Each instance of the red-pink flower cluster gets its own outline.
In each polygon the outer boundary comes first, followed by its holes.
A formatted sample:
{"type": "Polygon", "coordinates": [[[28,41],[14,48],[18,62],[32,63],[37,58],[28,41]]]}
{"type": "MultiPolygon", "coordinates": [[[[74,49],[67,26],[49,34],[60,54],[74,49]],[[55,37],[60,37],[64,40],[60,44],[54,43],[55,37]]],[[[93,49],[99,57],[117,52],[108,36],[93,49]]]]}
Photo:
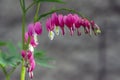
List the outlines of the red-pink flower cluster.
{"type": "Polygon", "coordinates": [[[35,22],[37,23],[32,23],[28,25],[28,32],[25,33],[25,45],[27,46],[28,44],[28,49],[26,50],[22,50],[21,54],[23,59],[25,60],[25,67],[26,67],[29,74],[29,77],[32,78],[33,76],[33,71],[35,67],[34,51],[34,49],[38,44],[37,35],[41,35],[42,31],[42,26],[40,22],[35,22]]]}
{"type": "MultiPolygon", "coordinates": [[[[78,33],[76,34],[81,35],[80,28],[83,27],[84,31],[86,34],[90,34],[91,32],[92,31],[93,31],[95,35],[96,35],[101,32],[100,29],[97,24],[94,23],[94,21],[89,21],[88,19],[81,17],[76,14],[71,14],[65,15],[63,16],[62,14],[58,15],[55,13],[53,13],[50,19],[49,17],[46,22],[46,26],[47,30],[49,33],[48,35],[51,40],[53,40],[55,34],[53,33],[56,33],[56,35],[59,35],[59,31],[61,28],[62,34],[63,36],[65,33],[65,26],[69,29],[71,37],[73,35],[76,30],[77,32],[78,33]]],[[[34,51],[34,48],[38,45],[38,41],[37,36],[42,34],[42,26],[40,22],[34,22],[36,23],[32,23],[28,25],[28,30],[25,34],[25,43],[24,43],[27,48],[28,49],[22,50],[23,51],[21,53],[22,57],[25,61],[25,65],[27,69],[27,70],[29,73],[30,78],[34,77],[33,76],[33,71],[35,67],[34,51]]]]}
{"type": "Polygon", "coordinates": [[[46,22],[46,27],[48,32],[50,33],[48,35],[52,41],[54,37],[54,31],[58,36],[59,32],[59,29],[63,30],[62,31],[63,36],[65,33],[64,27],[67,26],[68,30],[69,28],[70,34],[71,35],[73,35],[74,31],[76,30],[79,36],[80,34],[81,36],[80,28],[83,27],[84,31],[86,34],[90,34],[92,29],[92,31],[93,31],[95,35],[101,32],[100,29],[97,24],[94,23],[94,21],[89,21],[88,19],[80,17],[76,14],[70,14],[63,16],[62,14],[58,15],[55,13],[53,13],[50,19],[49,17],[46,22]]]}

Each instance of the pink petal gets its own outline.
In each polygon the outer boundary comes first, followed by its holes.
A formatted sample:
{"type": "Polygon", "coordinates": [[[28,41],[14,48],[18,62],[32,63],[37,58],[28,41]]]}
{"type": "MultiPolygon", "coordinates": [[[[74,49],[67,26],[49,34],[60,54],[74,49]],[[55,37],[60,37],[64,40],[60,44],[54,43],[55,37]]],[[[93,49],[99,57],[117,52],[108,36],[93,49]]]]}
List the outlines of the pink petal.
{"type": "Polygon", "coordinates": [[[26,52],[27,51],[23,50],[21,52],[22,57],[25,58],[26,56],[26,52]]]}
{"type": "Polygon", "coordinates": [[[46,22],[46,25],[47,31],[53,31],[55,27],[54,23],[52,22],[51,18],[48,18],[46,22]]]}
{"type": "Polygon", "coordinates": [[[28,35],[31,36],[33,35],[34,31],[34,24],[32,23],[28,25],[28,35]]]}
{"type": "Polygon", "coordinates": [[[59,24],[58,17],[56,13],[53,13],[51,19],[55,26],[59,26],[59,24]]]}
{"type": "Polygon", "coordinates": [[[30,42],[30,44],[34,47],[36,47],[38,44],[35,40],[33,36],[32,35],[30,42]]]}
{"type": "Polygon", "coordinates": [[[36,22],[34,26],[34,31],[35,29],[36,34],[41,35],[42,33],[42,26],[40,22],[36,22]]]}

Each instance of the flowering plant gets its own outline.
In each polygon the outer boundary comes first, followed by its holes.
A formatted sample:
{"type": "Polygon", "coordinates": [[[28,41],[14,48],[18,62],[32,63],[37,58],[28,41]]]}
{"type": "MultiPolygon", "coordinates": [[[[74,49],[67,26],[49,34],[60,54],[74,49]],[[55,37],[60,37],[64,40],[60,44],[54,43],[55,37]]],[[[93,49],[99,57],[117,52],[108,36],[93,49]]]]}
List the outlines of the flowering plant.
{"type": "Polygon", "coordinates": [[[97,34],[101,33],[99,26],[92,20],[90,20],[84,16],[82,15],[78,12],[74,10],[64,8],[58,9],[54,9],[43,14],[39,15],[40,4],[43,2],[51,2],[64,3],[63,1],[59,0],[33,0],[30,5],[26,6],[25,0],[18,0],[20,1],[20,5],[22,12],[22,45],[20,54],[15,54],[18,53],[19,53],[16,48],[13,44],[9,43],[0,42],[0,46],[2,46],[7,45],[8,49],[8,51],[10,55],[6,54],[4,54],[1,50],[0,53],[0,66],[4,73],[6,77],[6,80],[10,80],[10,76],[14,71],[19,64],[22,64],[21,71],[21,75],[20,80],[25,80],[25,75],[27,70],[28,73],[30,78],[32,79],[33,77],[33,72],[35,68],[36,63],[45,66],[46,64],[47,68],[49,65],[47,64],[48,60],[48,58],[44,58],[45,56],[43,52],[41,51],[37,51],[34,49],[38,46],[39,42],[37,37],[43,34],[41,33],[44,31],[42,27],[42,23],[39,21],[43,18],[49,15],[52,15],[46,21],[46,29],[48,32],[48,38],[49,36],[50,40],[53,40],[56,35],[57,37],[60,33],[61,34],[64,36],[66,32],[65,27],[70,30],[69,31],[70,35],[73,36],[73,35],[76,31],[78,36],[79,36],[83,33],[81,33],[81,28],[83,28],[85,34],[90,35],[92,34],[90,33],[94,33],[94,35],[99,35],[97,34]],[[25,29],[26,25],[26,17],[28,10],[29,10],[34,6],[36,9],[35,15],[33,21],[34,22],[29,23],[27,27],[28,27],[26,31],[25,29]],[[70,13],[65,15],[61,14],[57,14],[57,11],[60,11],[63,10],[70,12],[70,13]],[[7,72],[6,68],[7,66],[11,66],[12,68],[13,69],[9,72],[7,72]],[[43,61],[45,62],[40,62],[43,61]]]}

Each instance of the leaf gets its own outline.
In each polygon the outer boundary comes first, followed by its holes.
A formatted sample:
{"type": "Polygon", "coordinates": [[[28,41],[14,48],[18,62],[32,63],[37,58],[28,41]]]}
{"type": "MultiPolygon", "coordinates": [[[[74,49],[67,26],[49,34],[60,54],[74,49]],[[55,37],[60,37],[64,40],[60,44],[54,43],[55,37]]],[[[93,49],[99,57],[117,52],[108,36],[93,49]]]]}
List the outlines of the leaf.
{"type": "Polygon", "coordinates": [[[41,66],[49,68],[54,68],[54,66],[49,64],[49,63],[44,62],[36,60],[36,63],[41,66]]]}
{"type": "Polygon", "coordinates": [[[17,64],[21,62],[21,60],[16,57],[12,56],[10,57],[5,60],[8,66],[9,64],[10,66],[15,67],[17,64]]]}
{"type": "Polygon", "coordinates": [[[50,65],[49,62],[51,62],[53,59],[46,57],[45,53],[42,51],[38,51],[40,52],[37,52],[34,54],[36,63],[40,65],[41,66],[49,68],[53,68],[55,66],[50,65]]]}
{"type": "Polygon", "coordinates": [[[3,66],[7,66],[5,67],[10,66],[15,67],[16,66],[21,62],[22,58],[19,52],[15,46],[11,43],[8,43],[7,46],[7,51],[8,49],[7,53],[0,52],[0,64],[3,66]]]}
{"type": "Polygon", "coordinates": [[[8,52],[11,54],[13,54],[17,53],[17,49],[12,43],[8,43],[7,48],[8,48],[8,52]]]}
{"type": "Polygon", "coordinates": [[[0,42],[0,46],[4,46],[8,43],[5,42],[0,42]]]}
{"type": "MultiPolygon", "coordinates": [[[[8,55],[18,57],[16,58],[21,58],[20,52],[18,51],[16,47],[17,45],[13,45],[12,43],[8,43],[7,47],[8,49],[8,55]]],[[[19,46],[20,45],[18,45],[18,46],[19,46]]]]}
{"type": "Polygon", "coordinates": [[[6,63],[4,59],[5,59],[5,54],[1,53],[0,54],[0,63],[3,67],[6,66],[6,63]]]}
{"type": "Polygon", "coordinates": [[[37,2],[54,2],[61,3],[65,3],[61,0],[34,0],[37,2]]]}
{"type": "Polygon", "coordinates": [[[9,66],[16,67],[14,66],[18,65],[19,62],[20,64],[21,60],[22,59],[20,59],[15,56],[8,56],[7,53],[0,53],[0,64],[5,67],[6,65],[6,67],[9,66]]]}

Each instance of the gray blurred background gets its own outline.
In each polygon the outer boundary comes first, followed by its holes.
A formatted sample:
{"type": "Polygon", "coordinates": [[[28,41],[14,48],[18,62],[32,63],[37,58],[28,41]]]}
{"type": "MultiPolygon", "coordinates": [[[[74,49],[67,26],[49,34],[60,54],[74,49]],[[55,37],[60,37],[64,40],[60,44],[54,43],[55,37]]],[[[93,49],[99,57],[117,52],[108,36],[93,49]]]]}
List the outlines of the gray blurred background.
{"type": "MultiPolygon", "coordinates": [[[[36,69],[34,71],[34,76],[33,80],[120,80],[120,28],[120,0],[63,0],[69,3],[64,4],[50,3],[45,3],[41,4],[41,5],[40,13],[43,13],[49,10],[54,7],[55,8],[59,8],[61,7],[74,9],[81,12],[92,19],[101,27],[102,33],[102,34],[98,36],[94,36],[90,37],[90,36],[84,34],[81,36],[76,36],[76,33],[75,35],[71,37],[68,32],[67,32],[65,36],[60,35],[59,38],[57,35],[53,41],[50,41],[47,35],[47,33],[44,26],[43,25],[44,29],[43,35],[39,37],[39,45],[38,49],[46,51],[47,56],[49,56],[55,59],[55,63],[51,63],[56,67],[52,69],[42,67],[37,65],[36,69]]],[[[5,41],[11,41],[15,43],[16,45],[16,43],[21,41],[21,11],[19,7],[19,0],[0,0],[0,40],[5,41]]],[[[20,74],[20,66],[19,66],[12,76],[10,80],[19,80],[20,74]]],[[[31,22],[32,22],[33,17],[34,13],[34,8],[28,12],[27,19],[27,24],[31,22]]],[[[3,76],[1,69],[0,71],[0,80],[5,80],[4,75],[3,76]]],[[[42,19],[42,24],[45,25],[45,20],[47,19],[42,19]]],[[[30,0],[26,0],[28,5],[32,1],[30,0]]],[[[66,14],[66,11],[62,13],[66,14]]],[[[28,74],[26,80],[28,80],[28,74]]]]}

